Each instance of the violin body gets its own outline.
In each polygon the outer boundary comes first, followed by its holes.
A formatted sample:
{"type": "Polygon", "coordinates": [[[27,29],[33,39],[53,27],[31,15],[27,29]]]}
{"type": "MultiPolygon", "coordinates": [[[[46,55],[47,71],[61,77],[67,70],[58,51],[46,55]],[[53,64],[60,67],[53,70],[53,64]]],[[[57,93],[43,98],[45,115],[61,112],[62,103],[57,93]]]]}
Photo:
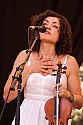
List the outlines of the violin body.
{"type": "MultiPolygon", "coordinates": [[[[71,118],[72,106],[73,105],[69,102],[70,101],[65,98],[62,98],[61,96],[60,101],[60,113],[59,117],[58,122],[59,125],[68,125],[68,119],[71,118]]],[[[46,117],[45,118],[49,121],[49,125],[56,125],[56,117],[54,117],[54,109],[55,103],[54,105],[55,101],[55,98],[52,98],[48,100],[45,105],[45,109],[46,117]]]]}

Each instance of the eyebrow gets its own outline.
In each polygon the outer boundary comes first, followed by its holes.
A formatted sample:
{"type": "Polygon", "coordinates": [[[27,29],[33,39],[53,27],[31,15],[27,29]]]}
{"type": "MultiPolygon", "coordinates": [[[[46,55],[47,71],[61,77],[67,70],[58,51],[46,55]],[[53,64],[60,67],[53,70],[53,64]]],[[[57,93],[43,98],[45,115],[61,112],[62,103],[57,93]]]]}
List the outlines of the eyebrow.
{"type": "MultiPolygon", "coordinates": [[[[59,25],[59,23],[58,22],[53,22],[53,24],[57,24],[56,23],[59,25]]],[[[46,20],[42,21],[44,22],[44,21],[49,22],[49,21],[45,19],[46,20]]]]}

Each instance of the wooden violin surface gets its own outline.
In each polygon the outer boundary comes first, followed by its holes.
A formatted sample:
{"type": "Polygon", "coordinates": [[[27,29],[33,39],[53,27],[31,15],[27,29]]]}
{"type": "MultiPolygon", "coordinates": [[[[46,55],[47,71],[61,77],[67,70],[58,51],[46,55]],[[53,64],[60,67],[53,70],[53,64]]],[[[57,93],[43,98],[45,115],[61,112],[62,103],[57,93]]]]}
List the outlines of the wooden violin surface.
{"type": "MultiPolygon", "coordinates": [[[[60,98],[60,110],[59,121],[59,125],[68,125],[68,119],[71,118],[72,106],[73,105],[69,102],[70,101],[65,98],[60,98]]],[[[48,100],[45,105],[45,109],[46,117],[44,118],[48,119],[49,123],[49,125],[56,125],[56,117],[54,115],[54,109],[55,103],[54,105],[55,101],[55,98],[52,98],[48,100]]]]}

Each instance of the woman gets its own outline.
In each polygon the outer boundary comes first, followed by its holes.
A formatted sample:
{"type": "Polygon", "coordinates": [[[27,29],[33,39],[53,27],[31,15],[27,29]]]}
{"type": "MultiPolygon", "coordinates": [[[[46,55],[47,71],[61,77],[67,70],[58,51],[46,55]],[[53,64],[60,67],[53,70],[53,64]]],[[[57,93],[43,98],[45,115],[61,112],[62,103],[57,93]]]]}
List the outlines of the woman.
{"type": "MultiPolygon", "coordinates": [[[[43,13],[36,15],[31,18],[31,25],[40,26],[42,25],[46,27],[46,32],[43,33],[39,32],[40,37],[37,41],[33,48],[32,52],[30,55],[29,59],[26,64],[22,73],[22,90],[24,87],[24,97],[25,97],[21,106],[20,111],[21,118],[20,119],[20,125],[48,125],[48,120],[45,119],[45,113],[44,108],[45,104],[49,99],[54,97],[55,95],[56,97],[56,76],[51,76],[53,69],[58,69],[57,65],[58,61],[61,61],[63,67],[64,65],[67,67],[66,74],[61,74],[61,79],[59,84],[58,82],[59,92],[59,96],[68,99],[71,103],[74,108],[80,109],[82,106],[83,101],[81,92],[79,76],[79,70],[78,65],[74,57],[70,56],[70,54],[72,50],[72,35],[71,28],[66,18],[63,16],[56,13],[51,10],[48,10],[43,13]]],[[[3,97],[6,101],[6,97],[11,84],[12,78],[15,72],[16,68],[17,67],[21,64],[22,64],[26,56],[26,50],[20,52],[16,59],[11,73],[4,88],[4,92],[3,97]]],[[[17,97],[17,83],[15,86],[15,91],[11,91],[8,99],[8,103],[17,97]]],[[[34,39],[35,35],[35,33],[31,31],[30,36],[30,45],[31,45],[34,39]]],[[[16,121],[13,121],[12,125],[14,125],[16,121]]]]}

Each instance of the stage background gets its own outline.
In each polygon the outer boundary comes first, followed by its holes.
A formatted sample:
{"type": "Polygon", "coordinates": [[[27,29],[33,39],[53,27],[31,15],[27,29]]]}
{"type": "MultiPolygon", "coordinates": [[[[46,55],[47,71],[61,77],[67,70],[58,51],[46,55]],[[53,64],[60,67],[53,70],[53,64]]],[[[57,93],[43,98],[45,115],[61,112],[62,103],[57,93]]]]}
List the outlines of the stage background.
{"type": "MultiPolygon", "coordinates": [[[[10,73],[15,59],[18,54],[21,50],[26,49],[28,48],[27,35],[27,29],[30,24],[28,20],[30,19],[30,17],[34,15],[44,11],[47,9],[51,9],[58,13],[62,14],[67,17],[72,28],[73,36],[73,50],[72,54],[76,59],[80,67],[81,63],[82,65],[83,57],[83,4],[83,0],[0,0],[0,114],[4,103],[3,97],[3,88],[8,77],[10,73]]],[[[15,113],[16,107],[16,98],[15,100],[6,105],[4,113],[0,123],[0,125],[10,125],[15,113]]],[[[22,94],[21,103],[23,99],[23,92],[22,94]]]]}

